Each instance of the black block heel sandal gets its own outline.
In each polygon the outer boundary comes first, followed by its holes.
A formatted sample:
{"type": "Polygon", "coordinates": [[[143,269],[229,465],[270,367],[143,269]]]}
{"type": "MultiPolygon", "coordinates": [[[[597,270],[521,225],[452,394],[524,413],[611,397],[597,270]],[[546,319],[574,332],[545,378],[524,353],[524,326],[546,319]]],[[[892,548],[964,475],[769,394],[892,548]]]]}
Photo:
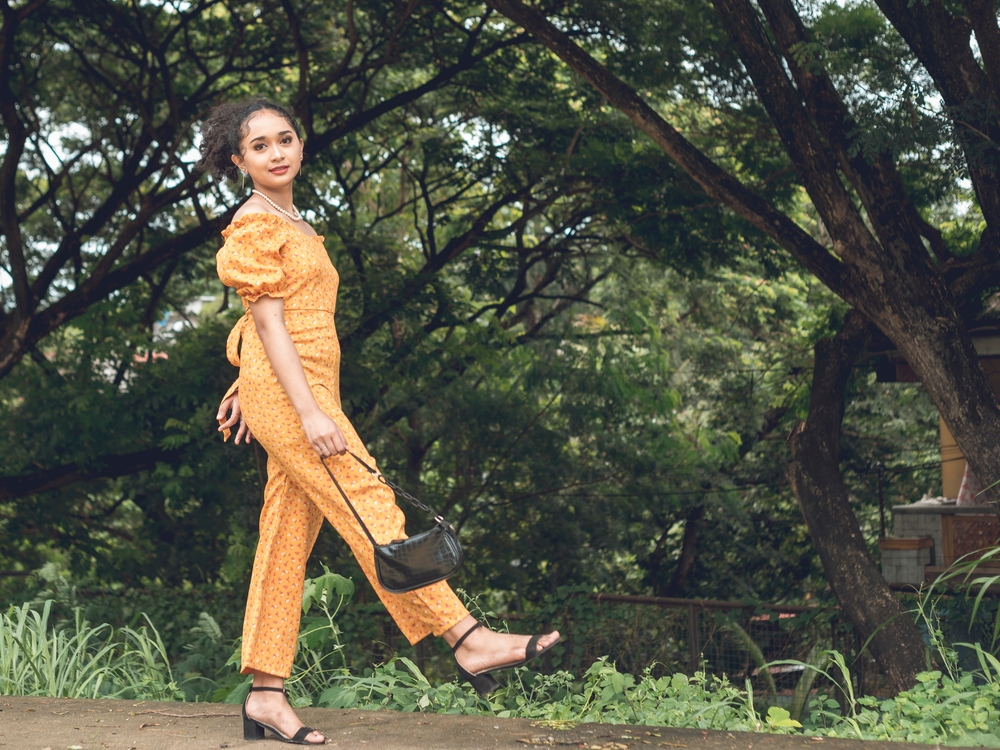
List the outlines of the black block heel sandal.
{"type": "Polygon", "coordinates": [[[543,654],[561,641],[561,637],[544,649],[538,649],[538,642],[543,635],[533,635],[526,646],[524,659],[519,661],[492,667],[490,671],[486,671],[475,674],[470,673],[461,666],[457,661],[457,650],[468,636],[478,628],[483,627],[482,623],[477,622],[474,626],[470,627],[459,639],[452,648],[454,654],[455,652],[460,676],[471,684],[481,697],[485,697],[498,688],[499,684],[492,676],[491,671],[517,668],[526,664],[543,654]]]}
{"type": "Polygon", "coordinates": [[[477,674],[473,674],[469,672],[461,666],[457,659],[457,651],[464,641],[473,631],[482,626],[478,621],[474,626],[470,627],[458,640],[452,647],[460,677],[472,686],[480,697],[486,697],[499,688],[499,684],[492,676],[489,672],[482,672],[477,674]]]}
{"type": "MultiPolygon", "coordinates": [[[[314,731],[311,727],[303,726],[291,737],[287,737],[274,727],[249,717],[246,708],[246,701],[244,701],[242,712],[244,739],[248,741],[260,740],[265,738],[265,729],[274,734],[276,739],[289,744],[306,745],[321,745],[326,744],[326,738],[321,742],[308,742],[304,739],[314,731]]],[[[251,687],[249,691],[269,691],[286,693],[283,688],[263,687],[251,687]]]]}

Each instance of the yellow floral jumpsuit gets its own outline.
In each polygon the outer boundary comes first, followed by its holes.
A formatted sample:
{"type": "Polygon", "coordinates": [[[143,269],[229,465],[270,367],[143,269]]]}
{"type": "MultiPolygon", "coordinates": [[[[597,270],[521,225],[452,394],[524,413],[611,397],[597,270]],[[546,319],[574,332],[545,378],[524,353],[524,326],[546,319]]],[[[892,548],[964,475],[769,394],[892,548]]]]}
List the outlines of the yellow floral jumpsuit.
{"type": "MultiPolygon", "coordinates": [[[[321,408],[341,428],[350,450],[374,467],[374,463],[342,409],[339,391],[340,348],[333,320],[339,279],[320,238],[307,236],[275,214],[248,213],[222,231],[226,242],[216,257],[219,278],[241,295],[246,313],[230,334],[226,349],[230,362],[240,367],[239,377],[225,396],[239,389],[240,405],[250,432],[268,452],[268,478],[260,521],[260,530],[245,616],[242,646],[242,673],[254,670],[288,678],[297,644],[305,566],[325,516],[351,548],[370,583],[411,645],[430,634],[439,636],[469,614],[445,581],[404,594],[392,594],[380,588],[375,572],[372,546],[323,469],[319,456],[307,440],[299,418],[271,367],[247,305],[263,295],[284,298],[285,325],[300,355],[306,378],[321,408]]],[[[404,515],[396,505],[393,493],[347,455],[326,460],[379,544],[404,537],[404,515]]]]}

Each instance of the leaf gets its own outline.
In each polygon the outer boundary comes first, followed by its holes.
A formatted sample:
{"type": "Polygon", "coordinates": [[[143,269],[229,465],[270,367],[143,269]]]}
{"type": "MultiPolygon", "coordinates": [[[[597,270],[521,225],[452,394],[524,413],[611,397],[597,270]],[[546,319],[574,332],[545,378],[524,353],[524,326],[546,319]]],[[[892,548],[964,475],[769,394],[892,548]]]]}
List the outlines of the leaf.
{"type": "Polygon", "coordinates": [[[772,706],[768,709],[767,718],[768,725],[772,728],[801,728],[802,724],[796,720],[791,718],[789,713],[786,709],[776,706],[772,706]]]}

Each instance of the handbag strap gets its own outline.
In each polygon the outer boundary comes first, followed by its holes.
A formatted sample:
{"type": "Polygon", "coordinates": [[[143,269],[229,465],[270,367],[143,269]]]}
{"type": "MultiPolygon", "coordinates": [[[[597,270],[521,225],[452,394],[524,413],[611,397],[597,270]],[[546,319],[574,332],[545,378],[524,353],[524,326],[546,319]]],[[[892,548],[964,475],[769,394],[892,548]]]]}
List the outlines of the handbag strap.
{"type": "MultiPolygon", "coordinates": [[[[348,452],[361,466],[396,493],[402,496],[416,507],[432,516],[437,523],[449,526],[442,516],[435,514],[434,511],[416,498],[387,479],[383,475],[352,452],[348,452]]],[[[326,457],[321,457],[321,463],[350,509],[366,535],[375,548],[378,544],[326,462],[326,457]]]]}
{"type": "Polygon", "coordinates": [[[353,452],[347,451],[358,463],[381,482],[387,486],[397,494],[401,496],[409,502],[415,507],[428,514],[436,517],[437,515],[432,509],[391,481],[386,478],[374,468],[370,466],[353,452]]]}
{"type": "Polygon", "coordinates": [[[340,493],[373,546],[373,548],[377,548],[378,544],[361,517],[351,502],[335,476],[327,465],[325,457],[321,457],[321,463],[340,493]]]}

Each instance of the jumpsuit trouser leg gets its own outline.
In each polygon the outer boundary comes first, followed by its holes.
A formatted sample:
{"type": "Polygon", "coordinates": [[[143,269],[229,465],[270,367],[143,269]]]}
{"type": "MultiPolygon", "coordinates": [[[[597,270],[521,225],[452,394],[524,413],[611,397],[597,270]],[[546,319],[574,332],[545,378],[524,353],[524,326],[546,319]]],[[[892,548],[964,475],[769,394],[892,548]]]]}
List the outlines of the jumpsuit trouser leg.
{"type": "MultiPolygon", "coordinates": [[[[242,654],[242,673],[258,671],[283,677],[289,677],[297,643],[306,562],[325,518],[330,521],[342,538],[348,543],[370,583],[411,645],[429,635],[440,636],[469,614],[445,581],[398,595],[383,590],[377,581],[371,544],[327,475],[319,458],[301,430],[274,430],[266,434],[249,425],[268,453],[268,476],[258,542],[244,623],[242,654]]],[[[396,506],[394,493],[348,455],[328,457],[327,463],[379,545],[404,537],[404,513],[396,506]]],[[[350,450],[372,466],[374,462],[347,418],[325,388],[313,388],[322,408],[341,428],[350,450]]]]}

